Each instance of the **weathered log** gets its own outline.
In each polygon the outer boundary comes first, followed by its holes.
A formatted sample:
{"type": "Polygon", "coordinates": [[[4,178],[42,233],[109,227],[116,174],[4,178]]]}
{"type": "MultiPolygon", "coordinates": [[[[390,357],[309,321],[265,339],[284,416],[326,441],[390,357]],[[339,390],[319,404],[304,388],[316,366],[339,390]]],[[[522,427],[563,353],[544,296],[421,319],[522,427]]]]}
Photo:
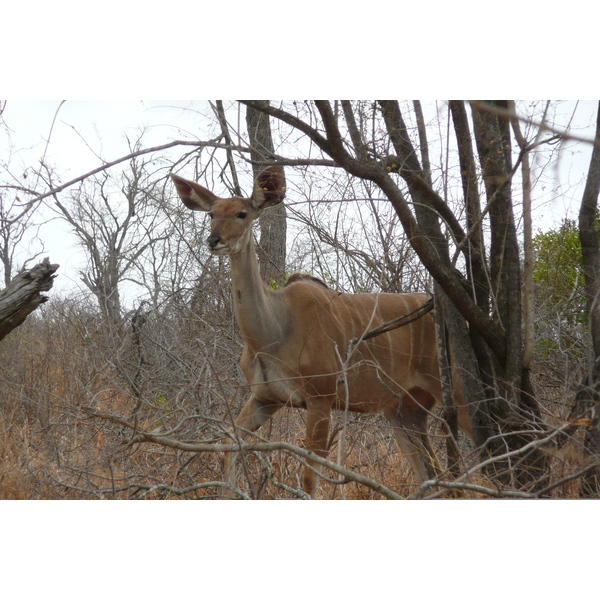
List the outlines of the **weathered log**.
{"type": "Polygon", "coordinates": [[[47,257],[42,262],[29,270],[23,271],[13,278],[7,287],[0,292],[0,340],[25,321],[26,317],[40,305],[48,300],[48,296],[43,295],[42,292],[48,292],[52,287],[55,272],[60,265],[50,263],[47,257]]]}

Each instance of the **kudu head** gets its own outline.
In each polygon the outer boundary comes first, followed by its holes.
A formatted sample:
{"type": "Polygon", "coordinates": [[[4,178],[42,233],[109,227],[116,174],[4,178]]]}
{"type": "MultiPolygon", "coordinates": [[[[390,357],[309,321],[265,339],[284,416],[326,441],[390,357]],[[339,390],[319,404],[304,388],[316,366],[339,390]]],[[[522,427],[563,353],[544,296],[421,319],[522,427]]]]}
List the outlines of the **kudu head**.
{"type": "Polygon", "coordinates": [[[237,253],[245,248],[251,234],[253,221],[258,217],[263,209],[280,203],[285,195],[285,179],[282,167],[275,165],[267,168],[259,175],[255,183],[253,192],[250,198],[233,197],[229,198],[220,198],[202,186],[173,174],[171,176],[181,200],[189,209],[209,212],[211,219],[211,233],[206,241],[212,253],[223,256],[237,253]]]}

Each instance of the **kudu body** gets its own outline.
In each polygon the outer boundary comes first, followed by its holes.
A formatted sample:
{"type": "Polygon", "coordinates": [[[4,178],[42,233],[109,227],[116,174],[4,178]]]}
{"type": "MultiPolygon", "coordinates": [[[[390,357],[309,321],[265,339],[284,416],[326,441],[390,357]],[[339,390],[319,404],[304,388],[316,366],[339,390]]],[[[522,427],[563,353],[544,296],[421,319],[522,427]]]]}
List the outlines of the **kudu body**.
{"type": "MultiPolygon", "coordinates": [[[[199,184],[171,175],[181,199],[189,209],[207,211],[211,214],[211,232],[207,242],[213,254],[230,256],[235,317],[245,342],[240,364],[251,391],[251,396],[234,422],[241,439],[256,430],[284,406],[307,409],[306,447],[323,458],[327,453],[331,409],[369,413],[383,412],[391,424],[395,438],[406,455],[419,482],[436,477],[437,463],[427,432],[428,414],[442,398],[434,323],[431,313],[405,326],[356,344],[347,359],[348,341],[381,324],[408,313],[422,304],[426,298],[423,294],[348,294],[335,292],[319,280],[308,275],[293,274],[281,289],[271,290],[261,280],[252,232],[252,223],[264,208],[281,202],[285,193],[283,170],[278,167],[268,167],[258,178],[251,198],[219,198],[199,184]]],[[[314,496],[318,469],[313,465],[314,470],[304,467],[302,477],[303,489],[314,496]]],[[[459,392],[456,397],[459,425],[472,436],[471,425],[459,392]]],[[[235,483],[234,452],[225,455],[225,478],[231,484],[235,483]]]]}

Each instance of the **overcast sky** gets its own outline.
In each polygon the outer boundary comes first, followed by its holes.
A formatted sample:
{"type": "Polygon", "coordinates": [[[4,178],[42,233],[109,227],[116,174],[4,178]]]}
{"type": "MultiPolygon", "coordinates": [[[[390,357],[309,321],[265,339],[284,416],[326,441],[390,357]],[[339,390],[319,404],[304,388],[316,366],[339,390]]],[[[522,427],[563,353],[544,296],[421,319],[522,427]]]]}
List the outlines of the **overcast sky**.
{"type": "MultiPolygon", "coordinates": [[[[195,135],[202,136],[200,115],[189,109],[191,102],[126,100],[120,101],[68,101],[61,105],[61,101],[29,100],[8,101],[3,117],[6,124],[11,129],[12,153],[9,166],[12,175],[19,179],[28,169],[36,169],[42,156],[47,164],[55,166],[63,183],[84,174],[101,165],[101,161],[113,160],[130,153],[125,135],[135,140],[142,129],[146,129],[144,147],[158,145],[187,136],[184,131],[194,131],[195,135]]],[[[46,255],[61,265],[55,284],[55,291],[67,292],[82,286],[77,270],[84,265],[83,254],[78,249],[75,238],[63,222],[54,220],[41,230],[46,255]]],[[[53,215],[49,210],[41,208],[40,219],[50,219],[53,215]]],[[[0,149],[0,154],[5,161],[9,149],[4,143],[0,149]]],[[[24,254],[31,251],[23,247],[24,254]]]]}

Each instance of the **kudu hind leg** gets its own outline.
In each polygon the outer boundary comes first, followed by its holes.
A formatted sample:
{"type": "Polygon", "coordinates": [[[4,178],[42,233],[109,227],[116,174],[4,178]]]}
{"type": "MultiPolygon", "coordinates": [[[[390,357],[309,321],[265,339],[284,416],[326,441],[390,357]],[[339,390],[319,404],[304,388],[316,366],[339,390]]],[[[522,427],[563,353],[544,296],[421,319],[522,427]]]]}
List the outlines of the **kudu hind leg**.
{"type": "Polygon", "coordinates": [[[435,478],[442,472],[431,444],[428,432],[428,419],[429,413],[435,406],[435,398],[428,392],[420,388],[412,388],[409,393],[403,396],[402,406],[388,409],[384,413],[391,425],[393,434],[401,449],[406,456],[419,483],[435,478]]]}
{"type": "MultiPolygon", "coordinates": [[[[246,403],[238,416],[234,421],[235,427],[235,433],[243,440],[252,432],[256,431],[274,415],[282,405],[263,400],[253,394],[246,403]]],[[[235,464],[238,452],[225,452],[224,463],[224,478],[226,483],[233,487],[236,483],[235,464]]],[[[236,496],[231,490],[227,490],[226,494],[231,497],[236,496]]],[[[227,443],[233,444],[233,440],[229,439],[227,443]]]]}

